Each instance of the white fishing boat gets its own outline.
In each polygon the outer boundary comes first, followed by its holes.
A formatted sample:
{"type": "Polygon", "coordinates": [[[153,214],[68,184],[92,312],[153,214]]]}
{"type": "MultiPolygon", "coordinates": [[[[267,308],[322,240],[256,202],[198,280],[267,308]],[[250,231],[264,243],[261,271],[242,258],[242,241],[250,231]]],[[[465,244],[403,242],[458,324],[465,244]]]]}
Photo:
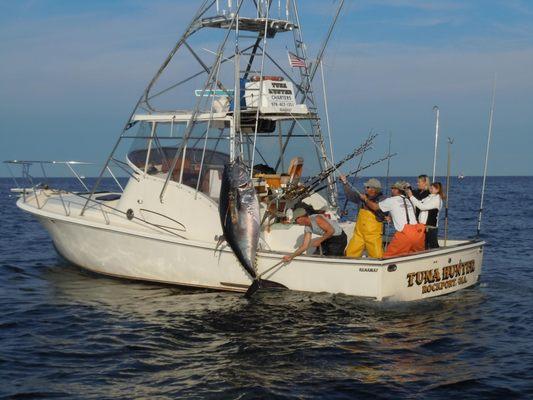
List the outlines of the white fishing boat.
{"type": "MultiPolygon", "coordinates": [[[[296,1],[207,1],[203,3],[187,28],[142,94],[109,156],[94,187],[75,192],[48,187],[35,187],[17,201],[18,207],[36,217],[48,231],[58,252],[71,263],[97,273],[122,278],[238,292],[245,292],[255,279],[238,260],[230,246],[221,239],[222,231],[219,207],[223,172],[226,164],[238,159],[251,168],[261,163],[272,167],[252,176],[261,219],[255,275],[291,290],[338,293],[380,300],[415,300],[447,294],[476,284],[480,277],[484,242],[477,240],[441,240],[441,248],[388,259],[333,257],[302,255],[287,264],[280,263],[283,256],[293,251],[303,236],[303,226],[285,223],[296,200],[286,193],[302,191],[306,194],[297,198],[333,219],[338,219],[336,186],[332,172],[333,157],[322,129],[312,83],[342,4],[341,2],[324,42],[313,61],[308,58],[296,1]],[[102,178],[117,168],[127,171],[129,178],[123,189],[117,179],[117,191],[100,192],[102,178]],[[187,73],[176,82],[167,81],[164,74],[174,66],[187,73]],[[128,140],[133,143],[124,161],[117,157],[128,140]],[[325,184],[310,187],[301,173],[325,184]],[[185,64],[195,64],[200,69],[193,71],[185,64]],[[290,66],[285,67],[288,47],[290,66]]],[[[354,223],[343,223],[343,229],[351,237],[354,223]]]]}

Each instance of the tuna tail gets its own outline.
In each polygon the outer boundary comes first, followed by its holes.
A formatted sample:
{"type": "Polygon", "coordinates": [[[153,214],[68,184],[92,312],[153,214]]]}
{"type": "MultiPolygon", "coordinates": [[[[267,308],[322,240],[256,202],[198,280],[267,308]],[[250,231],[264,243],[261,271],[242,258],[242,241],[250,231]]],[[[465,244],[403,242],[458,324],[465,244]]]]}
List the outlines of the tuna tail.
{"type": "Polygon", "coordinates": [[[287,289],[287,287],[279,283],[273,281],[261,279],[261,277],[269,272],[274,269],[287,263],[283,260],[282,260],[266,270],[256,277],[253,282],[245,293],[245,297],[250,298],[261,288],[280,289],[287,289]]]}
{"type": "Polygon", "coordinates": [[[287,289],[287,287],[282,284],[273,281],[256,278],[250,286],[246,292],[244,296],[247,298],[251,298],[257,291],[264,288],[265,289],[287,289]]]}

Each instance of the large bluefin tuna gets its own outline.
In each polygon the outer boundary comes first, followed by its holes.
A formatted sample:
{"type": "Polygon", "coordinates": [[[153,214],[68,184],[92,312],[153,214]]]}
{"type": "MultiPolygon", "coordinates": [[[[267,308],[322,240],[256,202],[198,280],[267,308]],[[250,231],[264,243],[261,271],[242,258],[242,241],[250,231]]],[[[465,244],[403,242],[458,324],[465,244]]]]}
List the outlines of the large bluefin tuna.
{"type": "Polygon", "coordinates": [[[225,239],[242,265],[253,279],[257,276],[256,269],[256,253],[258,245],[260,229],[260,222],[259,203],[250,174],[250,169],[238,159],[226,165],[223,172],[219,204],[220,218],[225,239]]]}

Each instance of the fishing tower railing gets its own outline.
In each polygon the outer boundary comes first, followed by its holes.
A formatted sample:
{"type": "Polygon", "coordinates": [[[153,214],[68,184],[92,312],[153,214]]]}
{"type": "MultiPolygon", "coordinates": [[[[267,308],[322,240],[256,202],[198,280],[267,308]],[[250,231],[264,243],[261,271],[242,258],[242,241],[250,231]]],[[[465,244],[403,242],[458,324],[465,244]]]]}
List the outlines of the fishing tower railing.
{"type": "MultiPolygon", "coordinates": [[[[296,0],[204,0],[184,32],[150,81],[135,105],[102,169],[82,210],[82,215],[96,192],[110,163],[121,165],[116,156],[117,150],[123,139],[141,139],[147,141],[145,169],[136,172],[146,174],[152,152],[161,152],[163,140],[178,140],[172,160],[167,160],[169,167],[159,196],[162,203],[170,180],[183,184],[186,155],[189,148],[201,145],[203,152],[196,187],[198,192],[208,141],[215,144],[214,151],[221,142],[228,141],[230,161],[239,158],[247,163],[252,171],[256,159],[260,158],[266,163],[265,158],[257,146],[258,137],[279,137],[279,155],[274,169],[284,168],[284,154],[291,139],[298,137],[307,137],[312,140],[322,172],[332,165],[334,160],[329,160],[318,113],[318,105],[313,92],[312,83],[344,1],[340,1],[333,21],[315,60],[309,59],[301,27],[298,5],[296,0]],[[262,103],[267,62],[284,79],[294,85],[294,97],[307,108],[302,114],[290,113],[266,116],[262,103]],[[169,92],[178,90],[207,75],[201,89],[195,91],[196,97],[193,108],[187,111],[162,109],[153,102],[169,92]],[[156,86],[178,52],[183,52],[201,68],[177,82],[156,90],[156,86]],[[292,32],[291,50],[286,49],[302,62],[295,76],[280,64],[270,49],[270,43],[277,35],[292,32]],[[193,36],[206,29],[219,30],[223,35],[215,51],[193,44],[193,36]],[[129,132],[138,122],[151,125],[150,133],[145,135],[133,135],[129,132]],[[246,104],[241,96],[244,91],[251,93],[256,90],[256,108],[246,104]],[[231,106],[222,113],[216,99],[218,95],[227,97],[231,106]],[[223,68],[228,63],[233,66],[232,78],[229,84],[223,68]],[[265,120],[279,129],[277,135],[268,129],[263,126],[265,120]],[[170,134],[160,135],[158,131],[161,124],[170,128],[170,134]],[[243,88],[244,82],[248,83],[251,76],[259,83],[254,89],[251,84],[243,88]],[[200,50],[205,51],[214,57],[211,63],[207,61],[200,50]],[[288,129],[282,132],[282,121],[291,121],[288,129]],[[301,123],[309,120],[310,130],[305,129],[301,123]],[[179,178],[173,179],[173,173],[176,169],[180,171],[179,178]],[[182,132],[178,134],[176,126],[183,127],[182,132]],[[199,124],[204,124],[197,136],[199,124]],[[210,138],[210,131],[218,132],[210,138]],[[296,128],[304,132],[296,132],[296,128]]],[[[329,201],[333,208],[337,206],[336,186],[332,175],[327,188],[329,201]]],[[[131,163],[121,163],[125,166],[131,167],[131,163]]]]}

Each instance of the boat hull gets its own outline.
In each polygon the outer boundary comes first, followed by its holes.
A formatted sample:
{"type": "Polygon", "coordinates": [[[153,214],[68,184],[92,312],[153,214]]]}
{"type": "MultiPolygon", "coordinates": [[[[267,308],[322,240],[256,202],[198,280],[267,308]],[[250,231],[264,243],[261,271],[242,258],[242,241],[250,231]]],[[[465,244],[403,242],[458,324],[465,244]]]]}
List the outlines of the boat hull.
{"type": "MultiPolygon", "coordinates": [[[[58,252],[69,261],[90,271],[115,277],[221,290],[244,292],[251,283],[251,279],[240,265],[228,246],[216,250],[214,245],[172,237],[165,237],[124,230],[105,224],[100,225],[79,223],[75,218],[47,215],[29,209],[49,232],[58,252]]],[[[474,285],[479,281],[484,242],[466,241],[443,249],[386,260],[354,259],[338,257],[301,256],[286,265],[282,265],[265,274],[263,278],[276,282],[292,290],[338,293],[380,300],[405,301],[417,300],[451,293],[474,285]]],[[[280,261],[284,253],[270,252],[260,252],[258,258],[258,269],[261,273],[280,261]]]]}

